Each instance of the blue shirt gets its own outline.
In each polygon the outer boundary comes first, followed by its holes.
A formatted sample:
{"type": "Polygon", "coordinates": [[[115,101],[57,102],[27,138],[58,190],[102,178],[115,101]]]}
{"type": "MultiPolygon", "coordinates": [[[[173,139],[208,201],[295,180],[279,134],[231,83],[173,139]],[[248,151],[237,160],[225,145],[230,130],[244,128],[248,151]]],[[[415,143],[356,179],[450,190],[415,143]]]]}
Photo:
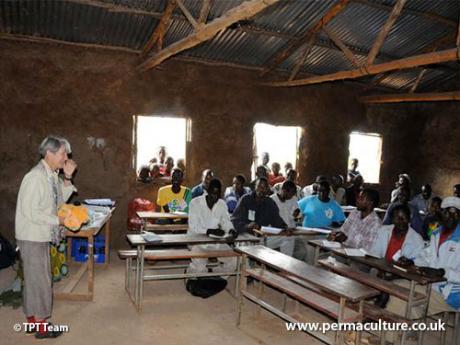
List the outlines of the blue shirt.
{"type": "Polygon", "coordinates": [[[327,202],[321,202],[316,194],[312,196],[308,196],[302,199],[298,203],[299,208],[304,216],[303,225],[305,227],[327,227],[331,226],[332,222],[337,222],[339,223],[345,221],[345,216],[339,204],[335,200],[331,199],[327,202]]]}
{"type": "Polygon", "coordinates": [[[231,186],[226,188],[224,195],[224,199],[227,205],[228,211],[229,213],[233,213],[234,209],[236,208],[237,204],[241,197],[247,194],[251,194],[251,189],[247,187],[243,187],[243,189],[242,194],[238,194],[235,190],[233,186],[231,186]]]}
{"type": "Polygon", "coordinates": [[[192,199],[197,197],[203,195],[205,190],[204,189],[202,184],[200,184],[192,188],[192,199]]]}

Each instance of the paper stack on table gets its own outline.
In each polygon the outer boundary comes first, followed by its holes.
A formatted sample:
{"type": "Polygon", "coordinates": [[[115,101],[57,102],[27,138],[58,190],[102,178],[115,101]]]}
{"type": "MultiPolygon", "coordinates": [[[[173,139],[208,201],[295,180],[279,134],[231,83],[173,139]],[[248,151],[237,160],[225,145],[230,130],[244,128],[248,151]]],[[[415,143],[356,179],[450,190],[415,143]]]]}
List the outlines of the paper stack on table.
{"type": "Polygon", "coordinates": [[[85,199],[83,202],[88,205],[104,206],[108,207],[112,207],[115,205],[115,201],[112,200],[108,198],[103,198],[101,199],[85,199]]]}
{"type": "Polygon", "coordinates": [[[162,241],[161,237],[156,234],[149,232],[143,232],[141,235],[144,240],[145,241],[149,243],[157,243],[162,242],[162,241]]]}
{"type": "Polygon", "coordinates": [[[307,233],[311,232],[315,232],[324,234],[328,234],[331,233],[331,230],[319,228],[311,228],[307,227],[297,226],[296,229],[297,231],[302,232],[307,232],[307,233]]]}
{"type": "Polygon", "coordinates": [[[323,240],[322,243],[324,247],[333,248],[341,248],[341,243],[332,241],[323,240]]]}
{"type": "Polygon", "coordinates": [[[262,226],[261,229],[262,232],[266,234],[273,234],[275,235],[281,233],[284,229],[273,227],[266,226],[262,226]]]}
{"type": "Polygon", "coordinates": [[[360,257],[364,257],[366,253],[365,252],[365,251],[361,249],[349,248],[345,248],[345,254],[348,256],[360,257]]]}

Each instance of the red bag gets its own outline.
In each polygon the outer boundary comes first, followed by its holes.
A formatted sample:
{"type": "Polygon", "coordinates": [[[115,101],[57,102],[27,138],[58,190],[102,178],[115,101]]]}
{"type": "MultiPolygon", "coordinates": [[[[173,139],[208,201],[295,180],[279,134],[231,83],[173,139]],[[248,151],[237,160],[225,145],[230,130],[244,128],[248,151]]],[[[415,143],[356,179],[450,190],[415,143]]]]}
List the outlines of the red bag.
{"type": "Polygon", "coordinates": [[[140,231],[142,224],[142,220],[138,216],[136,212],[141,211],[154,211],[156,207],[154,203],[146,199],[140,198],[134,198],[129,202],[128,207],[128,217],[127,224],[128,230],[133,231],[140,231]]]}

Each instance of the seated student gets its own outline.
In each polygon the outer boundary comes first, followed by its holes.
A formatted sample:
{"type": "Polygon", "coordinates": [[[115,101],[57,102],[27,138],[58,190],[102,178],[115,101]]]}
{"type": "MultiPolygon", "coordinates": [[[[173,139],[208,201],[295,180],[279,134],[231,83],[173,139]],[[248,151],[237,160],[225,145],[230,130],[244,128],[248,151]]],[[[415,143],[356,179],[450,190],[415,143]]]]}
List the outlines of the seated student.
{"type": "Polygon", "coordinates": [[[224,199],[227,205],[228,212],[232,214],[236,206],[241,197],[247,194],[250,194],[251,192],[250,188],[245,186],[244,185],[246,181],[243,175],[239,174],[234,177],[232,186],[227,187],[224,193],[224,199]]]}
{"type": "Polygon", "coordinates": [[[347,202],[345,196],[346,192],[345,188],[343,188],[344,183],[344,179],[342,175],[334,175],[336,176],[332,176],[331,191],[332,197],[336,200],[339,205],[343,205],[347,202]]]}
{"type": "MultiPolygon", "coordinates": [[[[303,196],[302,189],[297,183],[297,175],[298,177],[297,171],[291,168],[287,171],[286,176],[286,180],[288,181],[292,181],[296,186],[296,196],[299,201],[303,196]]],[[[273,188],[273,192],[276,193],[280,192],[283,184],[282,182],[275,184],[273,188]]]]}
{"type": "Polygon", "coordinates": [[[407,205],[411,212],[410,224],[413,229],[417,232],[423,237],[424,236],[423,231],[423,223],[417,208],[409,203],[410,197],[410,190],[408,186],[403,185],[399,189],[396,201],[390,204],[386,212],[383,222],[384,225],[388,225],[391,224],[391,216],[393,208],[400,204],[407,205]]]}
{"type": "Polygon", "coordinates": [[[270,190],[268,182],[266,178],[260,178],[256,180],[255,187],[255,191],[242,197],[236,207],[231,217],[232,222],[238,233],[243,233],[247,232],[252,233],[254,229],[259,229],[263,226],[269,226],[286,229],[288,227],[280,216],[278,208],[275,202],[271,198],[267,196],[270,190]]]}
{"type": "Polygon", "coordinates": [[[340,206],[337,202],[329,197],[330,187],[329,183],[326,181],[319,182],[318,195],[309,196],[305,197],[298,202],[299,208],[304,218],[303,223],[303,227],[316,227],[323,228],[333,226],[338,226],[345,220],[345,216],[340,206]]]}
{"type": "Polygon", "coordinates": [[[275,184],[284,182],[285,180],[285,178],[280,172],[281,167],[279,163],[275,162],[273,163],[272,164],[272,170],[270,174],[268,176],[268,180],[271,187],[273,187],[275,184]]]}
{"type": "MultiPolygon", "coordinates": [[[[427,314],[428,316],[447,311],[460,311],[460,204],[460,198],[456,197],[448,197],[443,200],[441,205],[442,211],[442,225],[437,229],[433,233],[430,240],[430,245],[421,251],[416,257],[414,261],[418,271],[423,275],[445,277],[448,281],[433,284],[430,296],[430,300],[427,314]]],[[[406,308],[406,302],[392,296],[389,301],[387,309],[403,316],[406,308]]],[[[422,312],[422,308],[416,308],[411,318],[419,318],[422,312]]],[[[397,283],[408,287],[408,281],[402,280],[397,283]]],[[[421,286],[417,286],[416,291],[424,292],[425,287],[421,286]]]]}
{"type": "Polygon", "coordinates": [[[318,175],[315,180],[315,182],[309,185],[305,186],[302,190],[303,197],[305,197],[313,195],[317,195],[318,191],[319,185],[322,181],[327,181],[327,177],[323,175],[318,175]]]}
{"type": "Polygon", "coordinates": [[[426,215],[423,221],[423,236],[422,236],[425,240],[429,240],[431,238],[432,232],[436,230],[441,224],[442,215],[441,208],[442,199],[438,197],[433,197],[430,201],[428,205],[428,210],[426,215]]]}
{"type": "MultiPolygon", "coordinates": [[[[235,236],[237,235],[234,229],[228,213],[226,203],[221,199],[222,191],[222,186],[220,180],[213,178],[209,183],[207,194],[195,198],[191,200],[189,208],[189,225],[188,234],[217,234],[216,228],[222,230],[223,235],[231,234],[235,236]]],[[[234,271],[236,267],[236,258],[218,258],[220,266],[212,268],[213,272],[227,272],[234,271]]],[[[232,250],[228,244],[204,244],[190,246],[192,251],[232,250]]],[[[187,271],[190,273],[207,272],[207,259],[193,259],[187,271]]]]}
{"type": "MultiPolygon", "coordinates": [[[[298,202],[299,208],[303,216],[303,227],[312,227],[323,228],[333,226],[338,227],[345,220],[345,216],[340,206],[337,202],[329,197],[330,187],[329,183],[326,181],[319,182],[318,195],[314,195],[305,197],[298,202]]],[[[306,239],[301,239],[304,243],[303,253],[296,249],[296,256],[304,256],[305,261],[311,264],[314,264],[314,255],[315,249],[304,240],[306,239]]],[[[309,239],[318,239],[323,237],[319,236],[313,237],[309,237],[309,239]]]]}
{"type": "Polygon", "coordinates": [[[420,211],[423,212],[422,219],[423,219],[426,214],[428,210],[428,205],[430,201],[432,198],[432,189],[430,185],[426,184],[421,187],[421,193],[418,194],[409,202],[413,205],[420,211]]]}
{"type": "Polygon", "coordinates": [[[399,189],[403,187],[406,187],[410,189],[411,180],[409,175],[404,173],[400,174],[399,173],[398,180],[395,184],[395,188],[396,187],[391,193],[391,195],[390,202],[392,203],[396,201],[399,193],[399,189]]]}
{"type": "MultiPolygon", "coordinates": [[[[300,212],[297,205],[298,200],[296,196],[296,185],[291,181],[284,181],[281,191],[277,193],[273,193],[270,197],[276,204],[278,207],[280,216],[287,225],[288,229],[294,229],[296,226],[296,218],[300,212]]],[[[281,253],[291,256],[293,256],[296,238],[295,237],[277,236],[271,236],[267,238],[266,246],[275,250],[279,248],[281,253]]]]}
{"type": "Polygon", "coordinates": [[[364,181],[362,175],[358,175],[354,177],[352,184],[348,187],[346,188],[345,195],[346,205],[351,206],[356,206],[357,199],[363,187],[364,181]]]}
{"type": "Polygon", "coordinates": [[[403,204],[393,207],[390,216],[392,220],[392,225],[383,225],[381,229],[378,231],[378,235],[370,251],[371,254],[378,257],[383,258],[389,263],[398,262],[403,257],[410,260],[414,260],[424,247],[424,240],[416,231],[409,226],[410,216],[410,210],[408,206],[403,204]]]}
{"type": "MultiPolygon", "coordinates": [[[[267,168],[263,165],[259,165],[256,169],[255,176],[256,174],[256,178],[252,181],[250,182],[249,187],[253,192],[255,191],[255,187],[256,183],[259,178],[264,178],[268,180],[268,172],[267,168]]],[[[267,195],[271,194],[271,190],[267,192],[269,194],[267,195]]]]}
{"type": "Polygon", "coordinates": [[[210,181],[214,176],[214,172],[210,169],[204,169],[202,173],[201,183],[192,188],[192,199],[199,196],[204,195],[208,187],[210,181]]]}
{"type": "Polygon", "coordinates": [[[357,209],[351,212],[338,232],[330,233],[329,240],[341,242],[350,247],[355,248],[362,248],[369,252],[373,247],[381,227],[381,220],[375,212],[374,209],[379,203],[379,193],[375,190],[365,188],[360,194],[357,201],[357,209]]]}
{"type": "Polygon", "coordinates": [[[186,187],[181,185],[183,181],[183,172],[177,168],[172,170],[172,184],[162,187],[158,190],[157,201],[157,207],[159,207],[162,212],[174,212],[179,211],[188,213],[190,200],[191,200],[191,193],[190,189],[186,187]]]}

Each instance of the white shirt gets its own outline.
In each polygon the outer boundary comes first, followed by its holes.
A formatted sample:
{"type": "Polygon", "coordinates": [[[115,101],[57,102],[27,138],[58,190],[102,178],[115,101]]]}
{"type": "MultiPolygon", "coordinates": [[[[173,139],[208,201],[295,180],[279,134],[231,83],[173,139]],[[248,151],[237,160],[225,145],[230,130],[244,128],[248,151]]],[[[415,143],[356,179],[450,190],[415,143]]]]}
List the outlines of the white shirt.
{"type": "Polygon", "coordinates": [[[58,225],[59,221],[55,207],[55,201],[53,197],[52,182],[56,183],[62,195],[63,201],[67,201],[72,194],[76,189],[73,185],[65,186],[62,180],[59,179],[57,172],[53,172],[43,159],[38,164],[27,173],[23,179],[19,190],[16,209],[15,226],[15,236],[17,240],[40,242],[47,242],[51,241],[51,237],[52,229],[58,225]]]}
{"type": "MultiPolygon", "coordinates": [[[[394,254],[393,260],[397,261],[401,256],[403,256],[409,259],[413,260],[421,253],[425,246],[425,243],[421,236],[413,229],[409,227],[407,234],[400,250],[394,254]]],[[[393,224],[389,225],[383,225],[379,231],[377,238],[371,250],[372,254],[381,258],[385,257],[390,240],[393,232],[394,226],[393,224]]]]}
{"type": "Polygon", "coordinates": [[[188,219],[189,223],[188,233],[205,234],[208,229],[215,229],[219,228],[223,230],[227,233],[230,230],[234,228],[228,212],[226,203],[221,199],[218,200],[216,204],[214,204],[212,209],[209,208],[206,202],[206,196],[202,195],[191,200],[189,207],[188,219]]]}
{"type": "Polygon", "coordinates": [[[270,196],[275,202],[278,207],[280,216],[290,229],[291,228],[295,228],[296,224],[295,220],[293,216],[293,212],[298,208],[297,204],[298,200],[296,196],[294,196],[290,199],[285,201],[284,202],[280,200],[277,193],[275,193],[270,196]]]}

